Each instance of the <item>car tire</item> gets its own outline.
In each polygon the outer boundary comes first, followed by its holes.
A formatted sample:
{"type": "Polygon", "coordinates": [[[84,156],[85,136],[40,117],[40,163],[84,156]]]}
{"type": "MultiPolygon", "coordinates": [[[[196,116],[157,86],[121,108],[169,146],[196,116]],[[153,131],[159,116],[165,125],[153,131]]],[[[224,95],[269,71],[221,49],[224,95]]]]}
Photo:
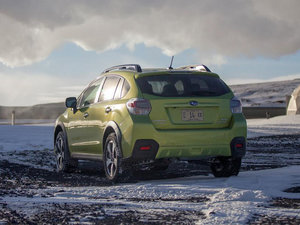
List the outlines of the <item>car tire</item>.
{"type": "Polygon", "coordinates": [[[219,157],[215,159],[214,159],[212,163],[211,164],[211,168],[212,172],[215,177],[224,177],[237,176],[239,173],[241,165],[241,158],[233,158],[223,157],[219,157]]]}
{"type": "Polygon", "coordinates": [[[122,170],[121,166],[122,152],[121,154],[120,144],[117,138],[115,133],[110,133],[106,139],[103,152],[103,162],[105,174],[108,180],[112,182],[116,182],[121,176],[122,170]]]}
{"type": "Polygon", "coordinates": [[[70,172],[76,168],[78,164],[78,161],[74,159],[71,158],[65,135],[63,131],[61,131],[56,135],[54,150],[56,158],[56,168],[57,172],[70,172]]]}

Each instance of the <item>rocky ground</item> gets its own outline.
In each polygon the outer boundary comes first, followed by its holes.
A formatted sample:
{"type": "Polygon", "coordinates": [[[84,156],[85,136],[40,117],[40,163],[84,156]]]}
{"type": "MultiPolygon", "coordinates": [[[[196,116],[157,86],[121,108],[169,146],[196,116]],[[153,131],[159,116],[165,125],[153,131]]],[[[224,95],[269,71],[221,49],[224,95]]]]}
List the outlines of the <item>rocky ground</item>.
{"type": "MultiPolygon", "coordinates": [[[[1,157],[0,164],[0,224],[121,224],[155,224],[159,223],[166,224],[193,224],[205,217],[205,213],[196,210],[158,209],[152,210],[150,215],[146,210],[139,209],[135,210],[128,210],[126,205],[117,204],[118,197],[111,196],[113,203],[108,202],[104,204],[77,202],[57,202],[53,203],[45,201],[53,196],[51,189],[63,187],[60,192],[64,192],[63,188],[70,187],[85,187],[90,186],[105,187],[113,185],[106,180],[100,163],[93,163],[81,162],[78,170],[72,173],[64,174],[55,172],[53,154],[50,149],[32,151],[28,150],[17,152],[0,152],[1,157]],[[23,198],[39,198],[42,203],[26,201],[23,212],[1,200],[6,197],[14,198],[18,201],[23,198]],[[30,207],[33,212],[25,211],[30,207]],[[34,212],[34,208],[38,208],[38,213],[34,212]]],[[[300,135],[287,135],[253,138],[248,140],[248,151],[242,165],[242,171],[249,170],[262,170],[271,168],[284,167],[290,165],[300,165],[300,135]]],[[[208,166],[183,162],[173,162],[165,172],[158,172],[144,171],[136,174],[124,183],[135,183],[142,180],[147,181],[171,178],[175,178],[199,175],[206,175],[210,172],[208,166]]],[[[127,199],[131,202],[166,202],[182,204],[192,203],[201,204],[211,201],[208,197],[202,196],[189,197],[168,197],[127,199]]],[[[248,224],[300,224],[300,217],[290,216],[280,216],[276,217],[268,215],[255,214],[249,219],[248,224]]],[[[267,208],[300,209],[300,194],[299,199],[277,198],[262,206],[267,208]]],[[[286,192],[300,193],[300,186],[296,185],[286,190],[286,192]]]]}

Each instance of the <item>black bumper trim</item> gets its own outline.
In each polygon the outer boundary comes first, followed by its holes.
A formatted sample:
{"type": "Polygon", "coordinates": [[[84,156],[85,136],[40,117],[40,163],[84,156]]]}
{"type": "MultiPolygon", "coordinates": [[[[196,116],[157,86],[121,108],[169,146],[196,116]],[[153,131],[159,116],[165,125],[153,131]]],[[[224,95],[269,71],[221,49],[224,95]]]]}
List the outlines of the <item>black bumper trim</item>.
{"type": "Polygon", "coordinates": [[[231,142],[230,147],[231,145],[231,154],[233,158],[241,158],[245,156],[246,152],[246,141],[244,137],[235,137],[231,142]],[[242,147],[238,147],[235,145],[240,144],[242,145],[242,147]]]}
{"type": "Polygon", "coordinates": [[[135,143],[131,158],[131,159],[136,160],[154,160],[158,151],[159,145],[157,142],[151,139],[140,139],[135,142],[135,143]],[[139,149],[143,146],[150,146],[150,149],[148,150],[141,150],[139,149]]]}

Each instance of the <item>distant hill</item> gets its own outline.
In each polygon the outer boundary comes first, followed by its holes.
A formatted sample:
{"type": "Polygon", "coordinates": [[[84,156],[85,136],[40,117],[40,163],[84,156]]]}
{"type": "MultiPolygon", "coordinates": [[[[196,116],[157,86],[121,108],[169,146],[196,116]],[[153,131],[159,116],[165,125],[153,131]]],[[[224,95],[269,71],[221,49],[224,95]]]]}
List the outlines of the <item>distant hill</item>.
{"type": "Polygon", "coordinates": [[[15,111],[16,118],[21,119],[56,119],[60,114],[64,112],[66,108],[65,107],[64,103],[51,103],[47,104],[41,104],[32,106],[24,107],[12,107],[0,106],[0,119],[10,119],[12,111],[15,111]]]}
{"type": "Polygon", "coordinates": [[[283,81],[272,82],[258,83],[250,84],[234,85],[230,86],[233,91],[237,97],[241,99],[243,106],[250,107],[286,107],[286,96],[291,94],[295,88],[300,85],[300,79],[293,80],[283,81]]]}
{"type": "MultiPolygon", "coordinates": [[[[234,85],[230,86],[233,91],[237,97],[241,99],[244,107],[286,107],[286,95],[290,95],[295,88],[300,85],[300,79],[296,79],[294,80],[271,82],[250,84],[234,85]]],[[[32,106],[24,107],[12,107],[0,106],[0,119],[11,119],[11,112],[14,110],[16,113],[16,118],[21,119],[56,119],[59,115],[65,111],[65,106],[63,102],[57,103],[41,104],[32,106]]]]}

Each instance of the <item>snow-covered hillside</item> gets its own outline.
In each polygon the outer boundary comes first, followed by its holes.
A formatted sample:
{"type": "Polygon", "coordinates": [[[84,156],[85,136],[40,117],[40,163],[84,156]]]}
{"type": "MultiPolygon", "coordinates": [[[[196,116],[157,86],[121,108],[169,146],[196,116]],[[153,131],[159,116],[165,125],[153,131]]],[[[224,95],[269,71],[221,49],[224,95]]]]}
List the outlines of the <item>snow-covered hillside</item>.
{"type": "Polygon", "coordinates": [[[296,80],[281,81],[261,83],[234,85],[230,86],[236,96],[242,100],[243,106],[252,106],[273,107],[286,107],[286,96],[291,94],[295,88],[300,85],[300,79],[294,79],[296,80]]]}

